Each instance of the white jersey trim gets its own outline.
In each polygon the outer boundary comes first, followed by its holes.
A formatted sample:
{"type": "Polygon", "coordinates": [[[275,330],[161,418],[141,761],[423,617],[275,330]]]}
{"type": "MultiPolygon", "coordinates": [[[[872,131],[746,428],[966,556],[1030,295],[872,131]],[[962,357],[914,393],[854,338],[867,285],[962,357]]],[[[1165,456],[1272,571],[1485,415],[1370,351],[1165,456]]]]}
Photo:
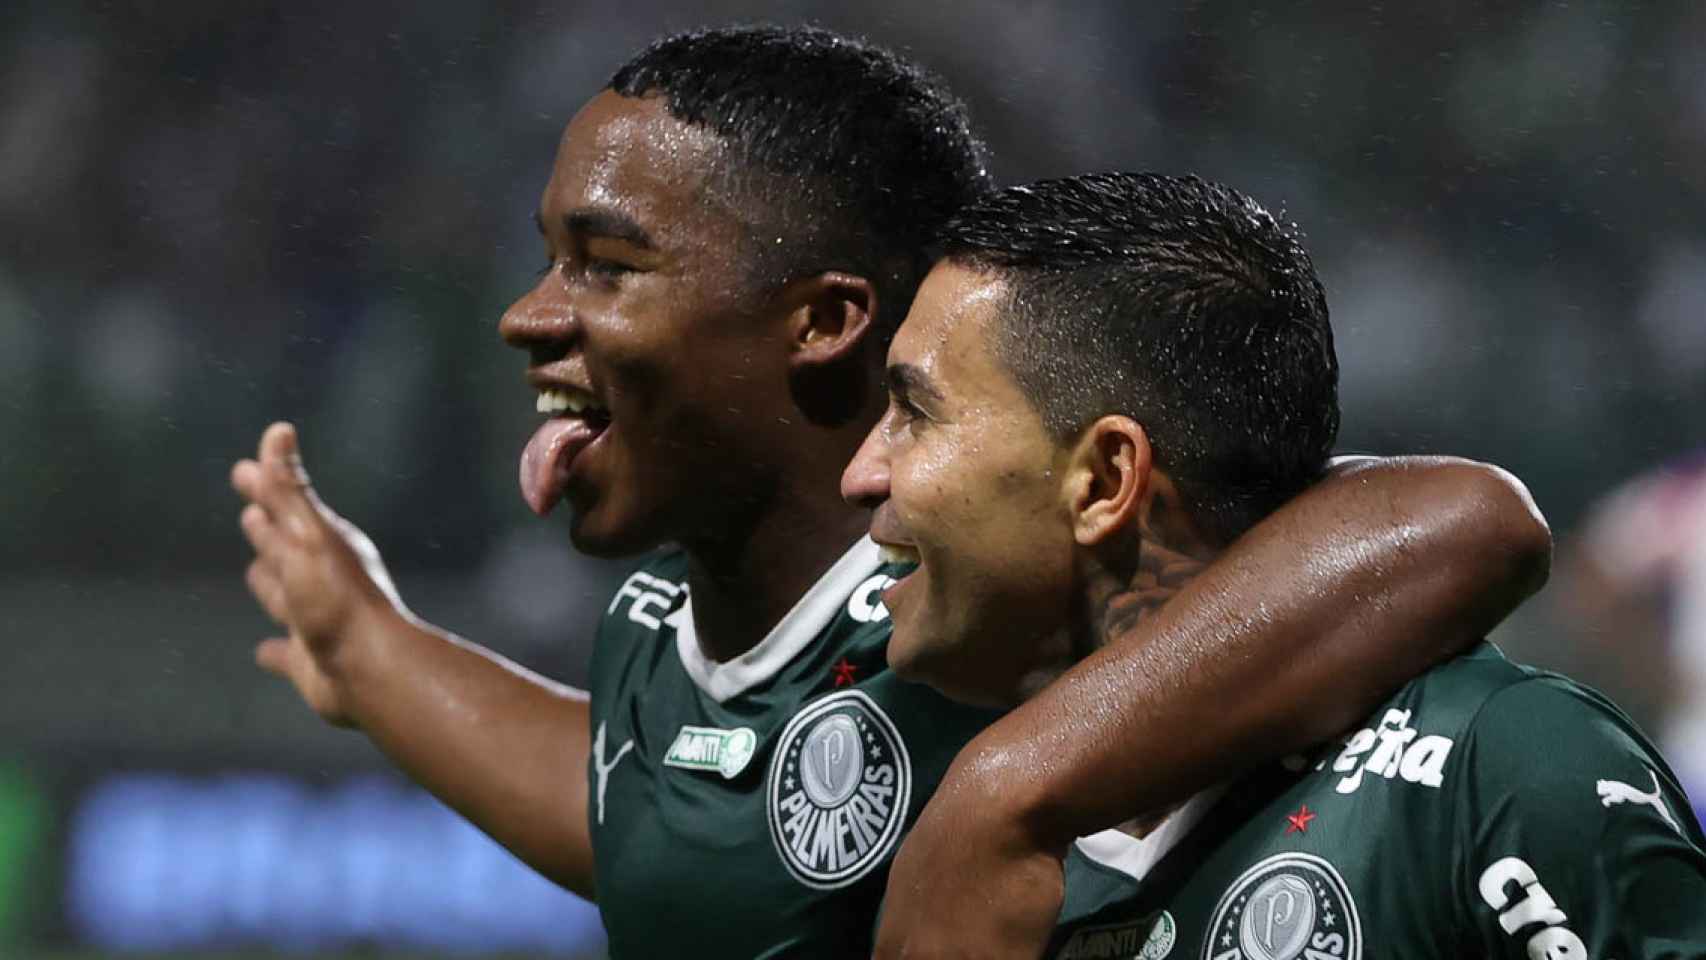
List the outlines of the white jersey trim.
{"type": "Polygon", "coordinates": [[[812,643],[842,609],[855,589],[875,572],[881,563],[877,545],[867,536],[862,536],[796,603],[757,645],[735,659],[720,663],[708,659],[700,648],[693,619],[691,597],[666,621],[676,628],[676,646],[682,666],[698,688],[719,704],[768,681],[812,643]]]}
{"type": "Polygon", "coordinates": [[[1092,861],[1125,874],[1140,883],[1155,865],[1196,827],[1225,791],[1224,785],[1198,793],[1167,817],[1155,828],[1140,839],[1118,829],[1105,830],[1077,840],[1076,844],[1081,853],[1092,861]]]}

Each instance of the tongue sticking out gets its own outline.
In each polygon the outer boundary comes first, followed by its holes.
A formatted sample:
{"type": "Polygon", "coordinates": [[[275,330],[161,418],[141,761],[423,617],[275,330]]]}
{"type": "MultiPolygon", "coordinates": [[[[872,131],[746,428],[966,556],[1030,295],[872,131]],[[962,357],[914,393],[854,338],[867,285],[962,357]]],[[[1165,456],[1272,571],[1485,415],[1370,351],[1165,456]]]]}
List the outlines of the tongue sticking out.
{"type": "Polygon", "coordinates": [[[601,432],[580,418],[559,417],[548,420],[538,428],[527,444],[520,458],[519,477],[522,496],[530,508],[541,517],[548,514],[562,497],[568,469],[575,456],[601,432]]]}

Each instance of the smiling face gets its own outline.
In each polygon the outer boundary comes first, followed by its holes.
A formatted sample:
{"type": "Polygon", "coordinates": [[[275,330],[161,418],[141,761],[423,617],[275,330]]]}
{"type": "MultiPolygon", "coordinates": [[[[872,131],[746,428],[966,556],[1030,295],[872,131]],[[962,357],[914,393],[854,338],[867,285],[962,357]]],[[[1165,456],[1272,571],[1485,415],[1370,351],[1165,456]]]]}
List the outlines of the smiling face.
{"type": "Polygon", "coordinates": [[[520,465],[522,492],[533,511],[544,515],[565,498],[574,510],[572,537],[580,550],[605,555],[635,552],[667,539],[688,540],[768,495],[766,434],[752,425],[786,400],[786,352],[749,275],[749,226],[706,183],[707,173],[728,162],[725,145],[712,133],[675,120],[655,98],[628,98],[606,91],[587,103],[566,129],[538,214],[550,264],[535,286],[506,311],[499,328],[507,343],[530,352],[528,379],[539,393],[537,408],[548,417],[528,444],[520,465]],[[700,509],[705,502],[719,503],[718,512],[700,509]]]}
{"type": "Polygon", "coordinates": [[[1063,481],[1071,450],[1056,443],[992,349],[992,327],[1006,301],[1004,282],[995,276],[947,262],[930,272],[889,351],[890,406],[843,475],[842,491],[848,499],[874,508],[871,537],[920,565],[883,595],[895,625],[887,656],[895,671],[971,702],[1010,706],[1041,667],[1070,656],[1064,631],[1076,602],[1075,545],[1069,498],[1063,481]]]}

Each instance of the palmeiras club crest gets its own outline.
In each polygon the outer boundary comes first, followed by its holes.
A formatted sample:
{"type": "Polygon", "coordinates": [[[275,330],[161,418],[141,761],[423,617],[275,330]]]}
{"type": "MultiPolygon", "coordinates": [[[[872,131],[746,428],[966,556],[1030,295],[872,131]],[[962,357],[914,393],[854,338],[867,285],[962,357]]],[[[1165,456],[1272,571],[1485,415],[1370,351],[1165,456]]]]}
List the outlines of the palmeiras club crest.
{"type": "Polygon", "coordinates": [[[1306,853],[1282,853],[1265,859],[1245,871],[1219,899],[1203,945],[1202,960],[1292,960],[1301,956],[1313,960],[1360,960],[1362,943],[1360,921],[1353,899],[1339,873],[1327,860],[1306,853]]]}
{"type": "Polygon", "coordinates": [[[911,765],[906,748],[893,723],[863,691],[850,689],[822,697],[798,712],[781,732],[767,779],[767,814],[774,846],[783,863],[801,883],[820,890],[838,889],[856,881],[891,854],[902,831],[910,797],[911,765]]]}

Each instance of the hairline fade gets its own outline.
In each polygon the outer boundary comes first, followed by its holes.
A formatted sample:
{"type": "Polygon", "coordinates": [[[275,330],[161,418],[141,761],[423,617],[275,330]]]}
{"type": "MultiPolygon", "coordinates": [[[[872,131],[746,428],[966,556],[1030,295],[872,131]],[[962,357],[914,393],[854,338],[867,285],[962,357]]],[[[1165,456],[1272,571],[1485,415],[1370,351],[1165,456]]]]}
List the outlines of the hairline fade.
{"type": "Polygon", "coordinates": [[[948,261],[1002,278],[1005,290],[992,338],[995,353],[1057,440],[1070,440],[1101,415],[1126,414],[1145,425],[1158,466],[1179,486],[1204,533],[1227,543],[1320,475],[1338,430],[1337,364],[1324,294],[1298,231],[1237,190],[1198,178],[1112,172],[1074,177],[1003,189],[964,209],[943,228],[936,248],[948,261]]]}
{"type": "Polygon", "coordinates": [[[675,119],[712,131],[730,147],[733,162],[713,172],[711,186],[734,199],[750,220],[755,279],[768,284],[827,270],[844,270],[865,276],[878,286],[882,329],[896,328],[930,263],[929,243],[948,215],[991,190],[984,145],[973,135],[963,103],[920,66],[868,42],[815,27],[782,27],[759,24],[691,31],[660,38],[617,70],[607,88],[626,97],[656,96],[675,119]]]}

